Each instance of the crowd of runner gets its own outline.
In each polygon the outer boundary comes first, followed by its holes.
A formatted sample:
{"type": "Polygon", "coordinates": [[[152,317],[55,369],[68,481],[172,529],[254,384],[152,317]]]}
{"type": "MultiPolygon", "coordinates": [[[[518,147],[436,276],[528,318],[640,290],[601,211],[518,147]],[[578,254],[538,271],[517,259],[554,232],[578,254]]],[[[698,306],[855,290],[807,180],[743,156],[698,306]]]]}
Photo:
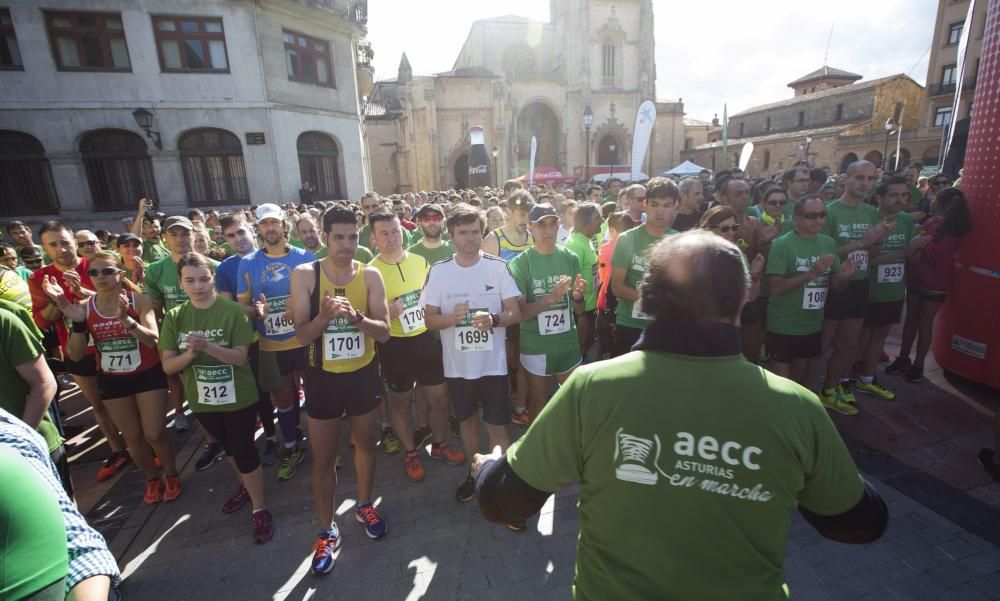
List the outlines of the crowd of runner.
{"type": "MultiPolygon", "coordinates": [[[[936,312],[951,290],[954,253],[971,224],[964,194],[940,173],[923,190],[915,168],[884,175],[868,161],[858,161],[837,176],[802,164],[765,180],[730,171],[681,179],[655,177],[641,184],[530,189],[510,180],[502,188],[390,195],[367,193],[357,202],[328,201],[163,215],[143,198],[122,232],[77,230],[51,220],[34,232],[22,222],[9,222],[0,255],[0,327],[3,331],[3,380],[24,383],[1,392],[2,407],[39,431],[71,495],[65,451],[52,371],[68,373],[85,397],[112,452],[96,475],[105,481],[133,461],[146,476],[144,503],[171,502],[183,494],[168,427],[189,428],[188,410],[208,441],[195,466],[201,472],[225,457],[236,476],[236,488],[220,509],[231,515],[250,503],[253,541],[270,541],[274,523],[266,501],[266,468],[276,463],[272,478],[288,481],[310,454],[314,503],[320,530],[313,542],[312,572],[329,573],[343,536],[334,518],[341,421],[348,420],[358,487],[355,518],[370,539],[385,537],[389,526],[372,502],[377,451],[401,456],[400,468],[414,483],[426,479],[422,461],[437,460],[467,471],[484,433],[491,448],[511,445],[510,425],[529,426],[578,365],[629,353],[651,321],[639,295],[651,248],[667,236],[701,227],[742,249],[753,282],[739,321],[745,359],[816,391],[826,409],[857,416],[855,392],[893,401],[891,376],[920,381],[936,312]],[[878,374],[889,330],[904,318],[901,352],[878,374]]],[[[455,492],[460,503],[476,497],[472,471],[455,492]]],[[[507,527],[520,532],[526,524],[514,519],[507,527]]]]}

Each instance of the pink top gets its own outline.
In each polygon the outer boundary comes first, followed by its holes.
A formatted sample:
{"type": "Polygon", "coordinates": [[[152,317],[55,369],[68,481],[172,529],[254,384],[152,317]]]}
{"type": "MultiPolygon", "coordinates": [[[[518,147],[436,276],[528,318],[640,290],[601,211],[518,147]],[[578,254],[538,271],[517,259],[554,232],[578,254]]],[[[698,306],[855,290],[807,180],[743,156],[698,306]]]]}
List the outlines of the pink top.
{"type": "Polygon", "coordinates": [[[939,216],[933,216],[924,221],[921,225],[922,234],[931,235],[932,239],[908,265],[909,273],[907,274],[908,286],[938,292],[951,292],[954,270],[954,258],[959,246],[960,239],[950,235],[936,235],[937,230],[943,222],[943,218],[939,216]]]}

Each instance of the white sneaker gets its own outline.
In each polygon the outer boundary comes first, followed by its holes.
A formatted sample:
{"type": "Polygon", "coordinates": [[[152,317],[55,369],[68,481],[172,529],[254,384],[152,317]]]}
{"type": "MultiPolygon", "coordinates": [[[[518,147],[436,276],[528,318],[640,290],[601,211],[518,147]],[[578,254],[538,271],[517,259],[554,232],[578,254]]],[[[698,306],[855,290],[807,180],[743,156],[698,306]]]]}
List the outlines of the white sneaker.
{"type": "Polygon", "coordinates": [[[173,430],[182,431],[188,430],[191,426],[190,422],[184,413],[180,413],[175,415],[172,426],[173,430]]]}

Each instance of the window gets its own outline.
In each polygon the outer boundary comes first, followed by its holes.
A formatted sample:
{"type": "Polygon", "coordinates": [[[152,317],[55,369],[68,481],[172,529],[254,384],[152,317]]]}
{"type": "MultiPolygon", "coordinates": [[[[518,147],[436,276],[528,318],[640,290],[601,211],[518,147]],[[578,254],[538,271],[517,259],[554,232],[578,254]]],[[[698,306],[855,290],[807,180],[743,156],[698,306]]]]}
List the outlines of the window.
{"type": "Polygon", "coordinates": [[[22,62],[9,9],[0,8],[0,69],[5,70],[23,70],[22,62]]]}
{"type": "Polygon", "coordinates": [[[962,22],[952,23],[949,27],[947,45],[954,45],[959,43],[963,29],[964,21],[962,22]]]}
{"type": "Polygon", "coordinates": [[[771,131],[771,119],[772,118],[768,117],[766,119],[766,123],[765,130],[769,132],[771,131]]]}
{"type": "Polygon", "coordinates": [[[329,44],[324,41],[299,33],[283,30],[288,76],[290,80],[311,83],[329,87],[335,87],[329,44]]]}
{"type": "Polygon", "coordinates": [[[44,149],[41,143],[32,136],[19,132],[7,130],[0,130],[0,216],[11,217],[22,215],[38,215],[58,212],[59,204],[52,177],[50,165],[44,154],[44,149]]]}
{"type": "Polygon", "coordinates": [[[942,68],[941,81],[941,86],[948,86],[956,84],[956,67],[955,63],[950,65],[947,65],[942,68]]]}
{"type": "Polygon", "coordinates": [[[305,132],[298,137],[297,146],[301,180],[304,188],[307,183],[315,187],[316,193],[315,200],[334,200],[342,198],[339,173],[339,151],[336,141],[328,135],[318,132],[305,132]]]}
{"type": "Polygon", "coordinates": [[[951,121],[952,111],[952,106],[942,106],[944,107],[939,107],[935,110],[934,121],[934,127],[940,127],[949,125],[951,121]]]}
{"type": "Polygon", "coordinates": [[[694,139],[690,137],[686,137],[685,140],[684,148],[687,149],[693,148],[694,144],[694,139]]]}
{"type": "Polygon", "coordinates": [[[744,122],[740,122],[739,127],[739,136],[741,139],[744,135],[745,126],[744,122]]]}
{"type": "Polygon", "coordinates": [[[763,170],[767,171],[769,169],[770,165],[771,154],[769,150],[764,150],[763,166],[763,170]]]}
{"type": "Polygon", "coordinates": [[[602,83],[604,87],[618,87],[618,80],[617,76],[618,72],[617,63],[619,55],[618,49],[618,45],[613,43],[605,43],[602,47],[602,83]]]}
{"type": "Polygon", "coordinates": [[[836,110],[835,121],[839,121],[843,120],[844,116],[844,107],[842,103],[836,105],[836,110]]]}
{"type": "Polygon", "coordinates": [[[233,134],[225,130],[213,128],[201,128],[186,132],[179,138],[178,145],[186,188],[190,206],[212,206],[220,204],[249,203],[249,197],[245,165],[240,140],[233,134]]]}
{"type": "Polygon", "coordinates": [[[804,126],[804,111],[799,111],[798,114],[798,126],[800,127],[804,126]]]}
{"type": "Polygon", "coordinates": [[[229,67],[222,18],[153,16],[153,25],[161,69],[165,72],[229,72],[229,67]]]}
{"type": "Polygon", "coordinates": [[[83,160],[95,209],[99,211],[132,210],[137,199],[143,197],[157,199],[153,172],[145,141],[138,135],[127,130],[107,129],[89,133],[82,138],[79,145],[83,160]]]}
{"type": "Polygon", "coordinates": [[[130,63],[122,21],[119,14],[89,13],[68,13],[46,12],[46,20],[53,54],[59,70],[110,71],[131,71],[130,63]]]}

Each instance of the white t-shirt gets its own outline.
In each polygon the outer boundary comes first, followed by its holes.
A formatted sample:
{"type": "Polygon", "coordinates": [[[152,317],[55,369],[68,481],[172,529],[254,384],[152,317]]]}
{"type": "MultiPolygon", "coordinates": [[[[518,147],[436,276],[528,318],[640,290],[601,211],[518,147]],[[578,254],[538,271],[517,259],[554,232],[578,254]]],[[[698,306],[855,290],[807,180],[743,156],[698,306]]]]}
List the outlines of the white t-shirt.
{"type": "Polygon", "coordinates": [[[564,245],[571,235],[572,231],[567,229],[560,223],[557,234],[557,245],[564,245]]]}
{"type": "Polygon", "coordinates": [[[502,301],[518,298],[521,294],[504,261],[497,257],[480,253],[480,260],[472,267],[460,267],[453,256],[433,265],[421,295],[420,304],[437,306],[443,314],[451,314],[455,304],[469,302],[469,311],[465,323],[440,331],[443,356],[444,376],[451,378],[477,379],[484,376],[507,374],[504,327],[497,327],[481,333],[467,322],[475,312],[502,313],[502,301]]]}

